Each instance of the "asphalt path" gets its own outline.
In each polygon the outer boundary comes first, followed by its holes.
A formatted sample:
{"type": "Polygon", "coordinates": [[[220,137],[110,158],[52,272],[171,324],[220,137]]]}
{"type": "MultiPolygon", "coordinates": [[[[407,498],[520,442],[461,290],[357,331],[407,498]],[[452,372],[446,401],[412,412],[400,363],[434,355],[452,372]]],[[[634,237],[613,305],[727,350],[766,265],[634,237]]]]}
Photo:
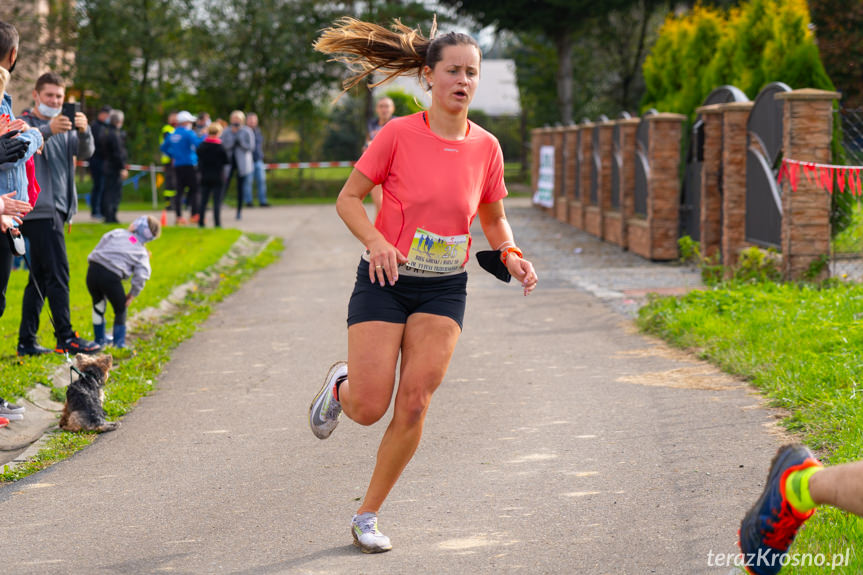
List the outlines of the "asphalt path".
{"type": "MultiPolygon", "coordinates": [[[[18,483],[0,487],[2,565],[5,573],[164,573],[200,574],[507,573],[662,574],[727,573],[729,568],[711,567],[708,554],[734,554],[738,520],[762,488],[769,460],[781,440],[775,431],[777,418],[746,385],[636,332],[631,321],[593,296],[564,281],[543,281],[543,260],[537,258],[540,286],[526,299],[516,285],[504,285],[471,264],[466,325],[445,381],[432,401],[422,444],[380,513],[380,528],[394,541],[392,552],[368,557],[352,547],[348,523],[363,494],[387,419],[366,428],[345,419],[329,440],[318,441],[308,429],[307,408],[330,364],[346,356],[346,308],[361,248],[337,218],[332,205],[245,210],[240,228],[284,237],[285,255],[217,307],[199,331],[177,349],[153,392],[123,419],[122,427],[71,458],[18,483]]],[[[521,243],[527,254],[542,252],[534,233],[533,245],[521,243]]],[[[473,245],[483,248],[485,240],[478,234],[473,245]]]]}

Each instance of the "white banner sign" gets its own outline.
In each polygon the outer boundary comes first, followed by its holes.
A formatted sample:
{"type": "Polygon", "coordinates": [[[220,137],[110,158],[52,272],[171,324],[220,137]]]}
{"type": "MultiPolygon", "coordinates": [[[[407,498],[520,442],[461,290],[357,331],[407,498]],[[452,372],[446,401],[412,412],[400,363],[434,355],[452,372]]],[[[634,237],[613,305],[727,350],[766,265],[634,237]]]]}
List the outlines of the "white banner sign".
{"type": "Polygon", "coordinates": [[[554,172],[555,150],[554,146],[542,146],[539,151],[539,171],[536,189],[533,198],[533,203],[549,208],[553,207],[554,202],[553,198],[554,184],[554,172]]]}

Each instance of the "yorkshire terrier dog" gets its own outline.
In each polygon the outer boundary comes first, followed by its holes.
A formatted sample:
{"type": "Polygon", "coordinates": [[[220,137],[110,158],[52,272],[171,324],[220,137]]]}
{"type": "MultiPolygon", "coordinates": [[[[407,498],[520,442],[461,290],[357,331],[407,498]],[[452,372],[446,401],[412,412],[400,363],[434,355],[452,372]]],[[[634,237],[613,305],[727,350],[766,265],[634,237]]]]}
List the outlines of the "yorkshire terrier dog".
{"type": "Polygon", "coordinates": [[[65,406],[59,424],[60,428],[71,432],[84,431],[96,431],[100,432],[113,431],[119,427],[119,422],[113,421],[106,421],[103,407],[104,395],[104,386],[112,365],[112,357],[108,355],[91,356],[79,353],[75,357],[75,367],[80,377],[71,383],[67,389],[65,406]]]}

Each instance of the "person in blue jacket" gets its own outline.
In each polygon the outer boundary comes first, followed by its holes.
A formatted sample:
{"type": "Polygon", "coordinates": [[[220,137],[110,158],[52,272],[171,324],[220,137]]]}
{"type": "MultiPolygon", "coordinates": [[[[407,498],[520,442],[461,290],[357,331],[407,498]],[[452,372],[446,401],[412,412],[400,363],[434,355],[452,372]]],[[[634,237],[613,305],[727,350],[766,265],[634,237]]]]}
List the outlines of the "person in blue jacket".
{"type": "Polygon", "coordinates": [[[197,135],[191,127],[197,118],[187,111],[180,111],[177,116],[177,126],[173,132],[166,135],[160,149],[165,154],[171,158],[173,163],[176,181],[176,194],[174,198],[174,206],[176,217],[176,224],[185,224],[187,220],[183,216],[183,198],[184,190],[188,189],[188,198],[191,209],[191,222],[196,222],[200,219],[199,208],[200,195],[198,187],[197,165],[198,159],[196,151],[198,146],[204,138],[197,135]]]}

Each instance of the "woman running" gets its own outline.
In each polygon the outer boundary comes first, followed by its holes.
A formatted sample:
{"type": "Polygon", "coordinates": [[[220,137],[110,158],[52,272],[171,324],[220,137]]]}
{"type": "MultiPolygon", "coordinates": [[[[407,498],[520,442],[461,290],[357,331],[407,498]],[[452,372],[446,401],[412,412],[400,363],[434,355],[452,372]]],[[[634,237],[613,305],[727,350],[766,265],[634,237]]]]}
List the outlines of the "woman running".
{"type": "Polygon", "coordinates": [[[323,32],[314,48],[347,64],[357,72],[344,83],[348,90],[375,71],[388,75],[380,84],[402,74],[416,74],[432,94],[428,111],[389,120],[360,159],[340,192],[336,209],[347,226],[365,247],[348,307],[348,361],[333,365],[309,410],[310,428],[320,440],[332,434],[342,411],[357,424],[372,425],[388,411],[395,387],[395,371],[401,354],[393,417],[381,440],[374,470],[365,496],[352,520],[353,542],[366,554],[391,550],[390,539],[377,529],[377,513],[418,446],[431,396],[442,381],[461,331],[465,307],[470,224],[477,214],[490,245],[497,250],[509,273],[521,283],[525,296],[537,286],[537,274],[516,245],[501,202],[506,195],[502,150],[496,138],[468,119],[468,110],[480,77],[481,52],[476,42],[467,34],[451,33],[435,37],[435,25],[428,38],[396,21],[391,29],[345,17],[323,32]],[[373,225],[368,218],[362,202],[376,184],[383,187],[383,204],[373,225]]]}

